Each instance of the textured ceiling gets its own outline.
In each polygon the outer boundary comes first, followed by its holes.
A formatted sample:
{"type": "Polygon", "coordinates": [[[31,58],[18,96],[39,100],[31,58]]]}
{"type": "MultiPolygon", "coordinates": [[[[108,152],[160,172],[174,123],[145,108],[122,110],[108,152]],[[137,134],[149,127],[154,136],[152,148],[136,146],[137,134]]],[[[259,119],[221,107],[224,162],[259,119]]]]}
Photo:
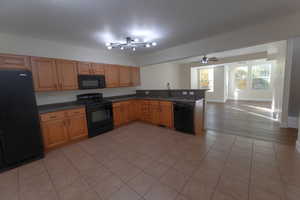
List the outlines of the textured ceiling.
{"type": "Polygon", "coordinates": [[[300,1],[296,0],[253,0],[249,1],[233,0],[221,1],[217,0],[113,0],[1,0],[0,5],[0,32],[15,34],[77,45],[94,48],[105,48],[105,42],[121,40],[127,36],[136,36],[142,39],[154,40],[158,42],[159,46],[147,50],[136,52],[139,53],[146,53],[167,48],[207,37],[212,35],[230,31],[234,29],[278,17],[290,14],[300,9],[300,1]]]}

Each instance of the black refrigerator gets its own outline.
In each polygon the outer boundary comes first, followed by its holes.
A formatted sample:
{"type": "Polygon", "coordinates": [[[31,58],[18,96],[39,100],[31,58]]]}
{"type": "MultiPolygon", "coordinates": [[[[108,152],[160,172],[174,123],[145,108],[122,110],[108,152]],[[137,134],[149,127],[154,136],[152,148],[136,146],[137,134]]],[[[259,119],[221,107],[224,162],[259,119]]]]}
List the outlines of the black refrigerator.
{"type": "Polygon", "coordinates": [[[15,167],[27,162],[44,157],[42,138],[40,130],[38,110],[37,108],[33,86],[32,75],[30,71],[24,70],[4,69],[0,69],[0,171],[15,167]]]}

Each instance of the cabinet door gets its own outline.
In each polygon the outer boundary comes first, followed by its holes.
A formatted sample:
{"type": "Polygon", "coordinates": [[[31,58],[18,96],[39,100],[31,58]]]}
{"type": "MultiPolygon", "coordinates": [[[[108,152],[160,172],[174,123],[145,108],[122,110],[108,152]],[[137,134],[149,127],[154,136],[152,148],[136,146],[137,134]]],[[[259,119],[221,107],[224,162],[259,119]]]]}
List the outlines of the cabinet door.
{"type": "Polygon", "coordinates": [[[138,67],[133,67],[129,68],[131,69],[131,85],[134,86],[139,86],[140,84],[140,68],[138,67]]]}
{"type": "Polygon", "coordinates": [[[114,126],[117,127],[121,125],[122,123],[122,114],[121,107],[121,103],[114,103],[113,106],[113,114],[114,126]]]}
{"type": "Polygon", "coordinates": [[[60,60],[56,60],[57,69],[58,73],[59,81],[59,86],[61,90],[73,90],[78,89],[78,82],[77,63],[74,61],[60,60]]]}
{"type": "Polygon", "coordinates": [[[129,117],[130,121],[134,121],[138,119],[138,101],[134,100],[132,100],[130,101],[129,112],[129,117]]]}
{"type": "Polygon", "coordinates": [[[160,104],[160,115],[159,124],[166,127],[171,128],[173,127],[173,107],[171,102],[169,102],[161,101],[160,104]]]}
{"type": "Polygon", "coordinates": [[[42,123],[42,130],[44,142],[44,146],[46,150],[62,145],[68,142],[68,137],[66,125],[66,121],[64,120],[58,119],[60,120],[53,120],[45,122],[42,123]]]}
{"type": "Polygon", "coordinates": [[[121,102],[121,115],[122,119],[121,120],[121,124],[126,124],[130,122],[130,102],[128,101],[123,101],[125,102],[121,102]]]}
{"type": "Polygon", "coordinates": [[[131,85],[131,71],[130,67],[125,67],[121,66],[120,69],[120,86],[123,87],[127,87],[131,85]]]}
{"type": "Polygon", "coordinates": [[[151,115],[149,101],[141,101],[141,116],[140,116],[142,121],[149,122],[151,122],[151,115]]]}
{"type": "Polygon", "coordinates": [[[86,116],[81,114],[82,115],[75,115],[71,117],[67,120],[68,134],[70,140],[75,140],[87,137],[88,136],[88,132],[87,125],[86,116]]]}
{"type": "Polygon", "coordinates": [[[31,57],[32,70],[34,82],[35,90],[38,91],[49,91],[58,90],[58,81],[56,64],[54,59],[47,58],[31,57]]]}
{"type": "Polygon", "coordinates": [[[135,107],[134,105],[135,112],[134,110],[135,114],[135,119],[137,120],[141,120],[141,115],[142,117],[141,110],[141,102],[142,101],[138,100],[133,101],[135,102],[135,107]]]}
{"type": "Polygon", "coordinates": [[[160,124],[160,110],[159,101],[151,101],[149,105],[150,108],[149,109],[151,117],[151,123],[156,125],[160,124]]]}
{"type": "Polygon", "coordinates": [[[26,69],[31,70],[30,65],[30,60],[28,56],[23,56],[7,54],[0,54],[0,68],[4,68],[19,69],[26,69]]]}
{"type": "Polygon", "coordinates": [[[106,65],[105,68],[105,75],[106,83],[106,87],[110,88],[119,87],[119,75],[120,71],[119,70],[119,66],[115,65],[106,65]]]}
{"type": "Polygon", "coordinates": [[[92,70],[94,75],[105,75],[105,69],[103,68],[105,68],[103,64],[92,63],[92,70]]]}
{"type": "Polygon", "coordinates": [[[87,75],[92,74],[92,72],[91,63],[85,62],[78,62],[78,73],[82,75],[87,75]]]}

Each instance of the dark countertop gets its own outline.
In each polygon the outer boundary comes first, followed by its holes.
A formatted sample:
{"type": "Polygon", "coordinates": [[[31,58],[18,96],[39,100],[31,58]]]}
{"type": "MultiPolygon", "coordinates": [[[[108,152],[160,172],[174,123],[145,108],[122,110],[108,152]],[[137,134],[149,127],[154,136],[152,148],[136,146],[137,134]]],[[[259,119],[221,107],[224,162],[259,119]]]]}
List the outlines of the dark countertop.
{"type": "Polygon", "coordinates": [[[110,98],[112,99],[108,98],[106,99],[109,100],[114,103],[115,102],[119,102],[129,100],[137,99],[152,100],[168,101],[177,102],[183,102],[194,103],[198,100],[190,99],[188,99],[172,97],[141,97],[132,96],[128,97],[110,98]]]}
{"type": "Polygon", "coordinates": [[[73,109],[76,108],[85,107],[84,105],[80,104],[78,104],[78,103],[74,101],[72,102],[59,103],[43,105],[38,106],[39,115],[40,114],[52,112],[63,110],[73,109]]]}
{"type": "MultiPolygon", "coordinates": [[[[170,101],[175,102],[191,103],[195,103],[197,100],[192,99],[188,99],[176,97],[138,97],[134,95],[123,95],[125,96],[112,97],[104,98],[107,100],[111,101],[112,103],[130,100],[138,99],[151,100],[170,101]]],[[[39,114],[47,113],[52,112],[71,109],[82,107],[85,105],[79,104],[75,101],[73,101],[71,102],[59,103],[43,105],[38,106],[39,114]]]]}

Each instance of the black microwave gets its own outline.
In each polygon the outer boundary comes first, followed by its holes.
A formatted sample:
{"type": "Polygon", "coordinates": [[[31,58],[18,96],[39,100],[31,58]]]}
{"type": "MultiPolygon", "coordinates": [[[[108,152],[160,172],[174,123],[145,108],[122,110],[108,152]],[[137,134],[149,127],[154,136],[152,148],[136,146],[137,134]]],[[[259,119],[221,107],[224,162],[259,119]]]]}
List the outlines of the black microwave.
{"type": "Polygon", "coordinates": [[[79,89],[99,89],[104,88],[106,87],[105,80],[105,76],[103,75],[78,75],[79,89]]]}

